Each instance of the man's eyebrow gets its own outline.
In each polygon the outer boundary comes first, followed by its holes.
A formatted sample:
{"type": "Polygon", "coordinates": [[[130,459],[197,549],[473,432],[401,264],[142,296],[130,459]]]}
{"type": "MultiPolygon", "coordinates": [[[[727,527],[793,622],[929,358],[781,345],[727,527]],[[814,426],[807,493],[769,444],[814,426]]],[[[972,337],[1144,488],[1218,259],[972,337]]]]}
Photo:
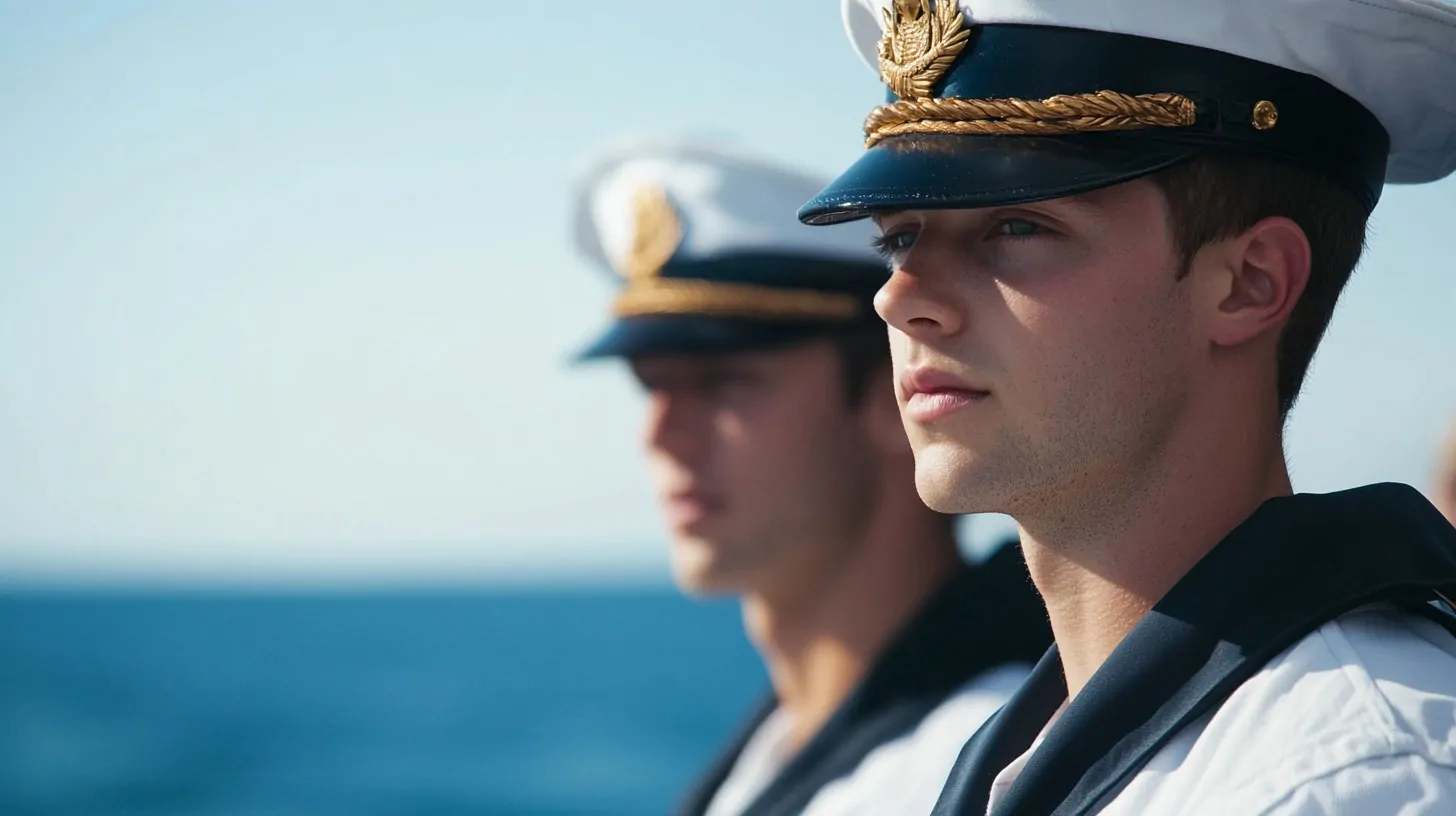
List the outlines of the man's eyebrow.
{"type": "Polygon", "coordinates": [[[1112,187],[1102,188],[1073,195],[1041,202],[1048,205],[1065,206],[1076,211],[1096,215],[1104,215],[1112,209],[1117,197],[1125,193],[1118,184],[1112,187]]]}
{"type": "MultiPolygon", "coordinates": [[[[1118,194],[1114,188],[1102,188],[1100,189],[1059,198],[1028,202],[1020,202],[1001,204],[978,208],[962,208],[969,212],[985,215],[1009,209],[1039,206],[1060,209],[1067,209],[1090,215],[1103,216],[1112,208],[1107,199],[1118,194]]],[[[871,214],[871,218],[877,226],[883,227],[885,221],[902,215],[909,211],[902,209],[895,210],[878,210],[871,214]]]]}

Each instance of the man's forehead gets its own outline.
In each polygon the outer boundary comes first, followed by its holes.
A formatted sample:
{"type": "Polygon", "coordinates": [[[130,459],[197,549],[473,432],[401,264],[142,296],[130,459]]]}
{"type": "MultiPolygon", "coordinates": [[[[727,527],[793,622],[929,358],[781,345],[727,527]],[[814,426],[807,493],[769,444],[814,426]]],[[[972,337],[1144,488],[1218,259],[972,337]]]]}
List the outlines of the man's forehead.
{"type": "Polygon", "coordinates": [[[876,211],[872,217],[879,224],[911,214],[924,215],[938,214],[987,215],[1014,209],[1035,209],[1040,208],[1052,211],[1064,211],[1088,213],[1106,213],[1121,204],[1149,190],[1154,185],[1147,179],[1139,179],[1072,195],[1048,199],[987,207],[958,209],[944,208],[920,210],[909,209],[876,211]]]}
{"type": "Polygon", "coordinates": [[[790,345],[766,348],[708,352],[658,352],[635,355],[627,358],[629,366],[637,373],[683,374],[708,373],[720,371],[728,368],[749,366],[769,368],[773,366],[788,365],[795,361],[812,355],[814,350],[828,343],[822,338],[815,338],[790,345]]]}
{"type": "Polygon", "coordinates": [[[712,353],[657,353],[630,357],[627,363],[637,375],[668,375],[685,376],[700,375],[719,371],[731,366],[752,363],[767,357],[764,352],[716,352],[712,353]]]}

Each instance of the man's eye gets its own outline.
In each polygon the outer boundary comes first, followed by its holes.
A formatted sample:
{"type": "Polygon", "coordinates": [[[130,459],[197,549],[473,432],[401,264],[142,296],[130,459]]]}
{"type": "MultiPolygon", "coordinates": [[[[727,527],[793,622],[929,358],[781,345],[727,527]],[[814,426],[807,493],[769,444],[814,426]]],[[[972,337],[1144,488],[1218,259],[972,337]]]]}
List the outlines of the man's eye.
{"type": "Polygon", "coordinates": [[[708,392],[719,392],[723,390],[744,385],[751,381],[751,376],[746,372],[735,370],[723,370],[713,372],[705,376],[702,381],[702,388],[708,392]]]}
{"type": "Polygon", "coordinates": [[[887,257],[893,254],[907,250],[914,244],[916,237],[916,231],[907,229],[893,232],[875,237],[872,243],[877,252],[887,257]]]}
{"type": "Polygon", "coordinates": [[[1043,233],[1041,226],[1029,220],[1018,218],[1011,218],[1000,221],[996,226],[996,235],[1011,237],[1023,237],[1043,233]]]}

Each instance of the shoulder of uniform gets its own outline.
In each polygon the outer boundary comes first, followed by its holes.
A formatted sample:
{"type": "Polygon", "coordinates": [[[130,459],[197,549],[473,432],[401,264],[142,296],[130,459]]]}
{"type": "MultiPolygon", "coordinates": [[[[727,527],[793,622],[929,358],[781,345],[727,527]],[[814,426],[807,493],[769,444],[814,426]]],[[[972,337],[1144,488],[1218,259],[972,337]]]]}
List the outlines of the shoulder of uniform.
{"type": "Polygon", "coordinates": [[[1129,800],[1160,805],[1170,800],[1204,801],[1210,812],[1283,813],[1274,806],[1306,795],[1310,786],[1378,773],[1390,785],[1399,785],[1402,773],[1417,774],[1424,767],[1456,770],[1456,640],[1438,625],[1384,604],[1359,609],[1323,626],[1283,652],[1231,694],[1221,707],[1165,747],[1146,769],[1153,773],[1133,783],[1125,793],[1129,800]]]}
{"type": "Polygon", "coordinates": [[[1243,685],[1210,718],[1188,756],[1227,784],[1232,793],[1252,808],[1256,802],[1277,802],[1301,785],[1350,769],[1379,764],[1400,757],[1415,757],[1436,767],[1456,768],[1456,638],[1436,624],[1386,605],[1371,605],[1331,621],[1284,652],[1243,685]]]}

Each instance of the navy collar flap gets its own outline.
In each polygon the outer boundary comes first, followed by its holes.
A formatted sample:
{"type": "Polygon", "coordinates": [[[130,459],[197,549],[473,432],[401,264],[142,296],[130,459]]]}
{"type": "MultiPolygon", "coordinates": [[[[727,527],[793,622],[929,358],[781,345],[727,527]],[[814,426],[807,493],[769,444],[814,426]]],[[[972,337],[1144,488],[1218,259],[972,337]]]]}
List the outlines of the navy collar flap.
{"type": "MultiPolygon", "coordinates": [[[[852,772],[871,750],[910,731],[932,710],[971,678],[1001,664],[1034,662],[1052,639],[1039,598],[1031,584],[1018,546],[1013,542],[1004,546],[984,564],[964,569],[941,589],[901,631],[838,710],[748,808],[742,816],[775,816],[800,813],[823,786],[852,772]]],[[[774,707],[770,699],[695,788],[681,812],[686,816],[705,813],[751,734],[774,707]]]]}
{"type": "MultiPolygon", "coordinates": [[[[1095,810],[1116,795],[1152,756],[1183,728],[1207,714],[1266,663],[1323,624],[1366,603],[1385,601],[1406,605],[1434,600],[1436,590],[1451,596],[1456,587],[1456,531],[1417,491],[1404,485],[1382,484],[1329,495],[1300,495],[1268,501],[1187,573],[1128,635],[1058,719],[997,808],[997,814],[1082,814],[1095,810]]],[[[1012,760],[1026,751],[1066,695],[1060,661],[1055,648],[1048,652],[1019,694],[966,745],[934,814],[985,814],[992,778],[1012,760]]]]}

